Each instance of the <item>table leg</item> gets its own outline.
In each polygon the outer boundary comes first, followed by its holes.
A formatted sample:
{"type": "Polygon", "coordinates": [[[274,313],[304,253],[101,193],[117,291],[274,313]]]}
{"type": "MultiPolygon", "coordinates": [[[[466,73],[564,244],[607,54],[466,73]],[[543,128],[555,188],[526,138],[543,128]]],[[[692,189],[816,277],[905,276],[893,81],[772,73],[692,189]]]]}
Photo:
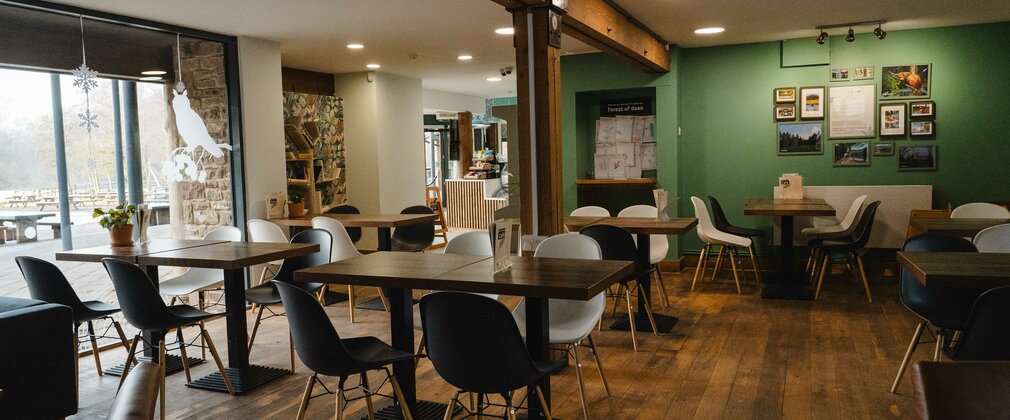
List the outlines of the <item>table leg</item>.
{"type": "Polygon", "coordinates": [[[378,227],[378,251],[391,251],[391,235],[392,233],[391,228],[385,227],[378,227]]]}
{"type": "Polygon", "coordinates": [[[813,300],[813,290],[808,286],[804,285],[796,275],[793,268],[794,240],[794,216],[781,216],[780,229],[781,234],[780,268],[777,284],[765,286],[762,291],[761,298],[772,299],[813,300]]]}
{"type": "MultiPolygon", "coordinates": [[[[377,227],[378,235],[378,251],[391,251],[391,228],[385,227],[377,227]]],[[[355,305],[356,308],[369,310],[384,311],[385,307],[379,298],[375,298],[361,301],[355,305]]],[[[392,292],[390,288],[385,288],[381,288],[388,298],[392,292]]]]}
{"type": "MultiPolygon", "coordinates": [[[[144,337],[150,345],[145,345],[143,350],[144,356],[151,358],[152,362],[157,363],[158,361],[158,356],[157,345],[164,337],[163,331],[149,331],[151,330],[142,332],[144,337]]],[[[152,281],[156,290],[160,289],[159,276],[159,266],[140,266],[152,281]]]]}
{"type": "MultiPolygon", "coordinates": [[[[636,331],[653,332],[646,304],[651,308],[651,276],[649,270],[646,269],[637,274],[637,282],[642,285],[643,291],[638,294],[638,304],[635,316],[636,331]]],[[[637,234],[637,246],[639,262],[636,266],[648,267],[651,255],[650,248],[650,234],[637,234]]],[[[669,333],[679,320],[675,317],[653,312],[652,317],[656,324],[658,332],[669,333]]],[[[628,319],[620,319],[611,324],[611,329],[620,330],[630,330],[628,319]]]]}
{"type": "MultiPolygon", "coordinates": [[[[412,289],[390,288],[387,297],[389,301],[390,311],[391,345],[398,350],[413,353],[414,349],[414,327],[412,289]]],[[[412,413],[417,413],[417,404],[415,370],[414,359],[393,363],[393,370],[394,374],[398,380],[406,401],[412,413]]]]}
{"type": "MultiPolygon", "coordinates": [[[[550,356],[549,341],[549,299],[525,297],[525,304],[527,320],[526,327],[527,347],[531,357],[536,361],[548,361],[550,356]]],[[[534,386],[529,386],[527,389],[529,413],[529,419],[546,419],[545,414],[536,393],[534,386]]],[[[534,384],[540,386],[549,409],[551,404],[550,375],[545,375],[542,380],[534,384]]]]}
{"type": "Polygon", "coordinates": [[[34,221],[24,220],[19,220],[15,221],[16,227],[16,238],[19,244],[21,243],[32,242],[37,241],[38,236],[37,225],[34,221]],[[36,233],[34,238],[28,238],[27,231],[29,229],[34,229],[36,233]]]}

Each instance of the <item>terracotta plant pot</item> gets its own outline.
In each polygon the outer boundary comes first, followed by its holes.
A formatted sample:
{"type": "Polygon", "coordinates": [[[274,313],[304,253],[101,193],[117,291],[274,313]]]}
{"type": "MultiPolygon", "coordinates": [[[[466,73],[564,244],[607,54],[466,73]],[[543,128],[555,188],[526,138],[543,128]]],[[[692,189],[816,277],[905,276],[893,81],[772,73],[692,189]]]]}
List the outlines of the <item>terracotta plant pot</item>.
{"type": "Polygon", "coordinates": [[[134,225],[130,224],[119,227],[113,228],[109,230],[110,236],[110,245],[115,247],[122,246],[130,246],[134,245],[133,236],[134,225]]]}
{"type": "Polygon", "coordinates": [[[288,205],[289,217],[299,217],[305,215],[305,206],[304,202],[296,203],[290,203],[289,201],[288,205]]]}

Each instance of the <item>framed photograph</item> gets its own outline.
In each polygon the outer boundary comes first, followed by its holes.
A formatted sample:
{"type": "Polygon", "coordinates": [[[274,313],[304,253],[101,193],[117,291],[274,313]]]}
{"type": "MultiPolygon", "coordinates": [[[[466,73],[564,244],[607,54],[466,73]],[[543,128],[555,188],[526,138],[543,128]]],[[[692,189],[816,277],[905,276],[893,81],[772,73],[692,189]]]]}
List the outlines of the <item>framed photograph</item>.
{"type": "Polygon", "coordinates": [[[870,154],[869,149],[871,145],[867,142],[839,142],[834,144],[834,158],[833,162],[834,166],[839,167],[866,166],[870,166],[870,154]]]}
{"type": "Polygon", "coordinates": [[[890,156],[894,155],[894,143],[875,143],[874,147],[873,156],[890,156]]]}
{"type": "Polygon", "coordinates": [[[904,103],[892,103],[890,104],[882,104],[879,106],[880,116],[880,136],[902,136],[906,135],[906,107],[904,103]]]}
{"type": "Polygon", "coordinates": [[[910,121],[910,132],[911,136],[930,136],[934,134],[934,121],[928,120],[923,121],[910,121]]]}
{"type": "Polygon", "coordinates": [[[887,66],[881,66],[881,90],[880,95],[881,99],[903,99],[926,98],[930,98],[930,82],[931,64],[919,64],[917,65],[887,66]]]}
{"type": "Polygon", "coordinates": [[[828,138],[834,139],[849,138],[865,138],[876,137],[876,124],[875,87],[871,85],[860,85],[856,86],[830,86],[828,99],[830,111],[829,128],[828,138]]]}
{"type": "Polygon", "coordinates": [[[909,102],[910,110],[910,116],[913,118],[935,118],[935,102],[931,101],[921,101],[917,102],[909,102]]]}
{"type": "Polygon", "coordinates": [[[789,104],[785,105],[774,105],[774,119],[776,122],[783,121],[794,121],[796,118],[796,104],[789,104]]]}
{"type": "Polygon", "coordinates": [[[797,123],[782,123],[778,124],[778,155],[786,155],[823,154],[822,145],[823,141],[822,130],[822,124],[819,122],[801,122],[797,123]]]}
{"type": "Polygon", "coordinates": [[[925,171],[937,169],[937,146],[901,146],[898,151],[898,171],[925,171]]]}
{"type": "Polygon", "coordinates": [[[801,119],[824,119],[825,90],[825,86],[813,86],[811,87],[800,87],[800,103],[801,107],[800,116],[801,119]]]}
{"type": "Polygon", "coordinates": [[[775,103],[796,103],[796,88],[792,87],[781,87],[774,89],[774,99],[775,103]]]}
{"type": "Polygon", "coordinates": [[[846,81],[850,80],[850,74],[848,68],[831,68],[830,71],[830,81],[833,82],[846,81]]]}
{"type": "Polygon", "coordinates": [[[852,75],[852,80],[868,80],[874,78],[874,66],[871,65],[867,66],[858,66],[853,68],[852,75]]]}

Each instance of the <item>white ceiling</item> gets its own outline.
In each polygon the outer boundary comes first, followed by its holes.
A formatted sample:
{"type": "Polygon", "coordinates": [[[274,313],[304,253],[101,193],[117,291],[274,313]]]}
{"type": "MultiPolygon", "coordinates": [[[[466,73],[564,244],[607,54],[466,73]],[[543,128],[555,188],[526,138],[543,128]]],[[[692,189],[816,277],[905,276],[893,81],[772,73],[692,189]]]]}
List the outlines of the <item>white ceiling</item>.
{"type": "MultiPolygon", "coordinates": [[[[498,75],[498,69],[515,64],[511,37],[494,34],[493,29],[511,25],[511,18],[504,8],[490,0],[203,0],[105,0],[65,0],[61,3],[231,35],[256,37],[280,42],[284,66],[330,73],[364,71],[367,63],[376,62],[382,65],[381,71],[422,79],[425,88],[490,97],[515,95],[515,72],[500,82],[487,82],[485,78],[498,75]],[[362,50],[347,50],[346,43],[359,42],[367,46],[362,50]],[[475,57],[471,62],[459,62],[455,56],[466,53],[475,57]]],[[[918,0],[914,2],[891,0],[616,0],[620,5],[673,44],[690,47],[745,43],[816,36],[815,25],[887,18],[886,30],[894,30],[1010,20],[1010,0],[918,0]],[[704,37],[693,34],[694,29],[704,26],[726,26],[726,33],[704,37]]],[[[591,48],[566,37],[563,53],[592,52],[591,48]]],[[[866,26],[859,31],[873,30],[866,26]]]]}

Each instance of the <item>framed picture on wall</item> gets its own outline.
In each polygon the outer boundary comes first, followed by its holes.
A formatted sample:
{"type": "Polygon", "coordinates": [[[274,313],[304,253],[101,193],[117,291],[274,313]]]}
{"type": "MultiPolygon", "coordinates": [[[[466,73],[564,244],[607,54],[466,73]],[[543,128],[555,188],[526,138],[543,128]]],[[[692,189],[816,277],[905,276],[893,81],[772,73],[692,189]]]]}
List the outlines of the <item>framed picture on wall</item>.
{"type": "Polygon", "coordinates": [[[847,81],[850,80],[850,75],[849,70],[846,66],[846,68],[834,68],[830,69],[830,81],[833,82],[847,81]]]}
{"type": "Polygon", "coordinates": [[[794,121],[796,118],[796,104],[789,104],[785,105],[774,105],[774,119],[776,122],[785,121],[794,121]]]}
{"type": "Polygon", "coordinates": [[[880,97],[885,100],[892,99],[903,99],[926,98],[930,98],[930,88],[931,64],[918,64],[916,65],[886,66],[882,66],[881,71],[881,88],[880,97]]]}
{"type": "Polygon", "coordinates": [[[830,139],[843,138],[867,138],[876,136],[875,89],[874,85],[859,85],[857,86],[830,86],[828,98],[830,111],[828,134],[830,139]]]}
{"type": "Polygon", "coordinates": [[[925,121],[910,121],[910,132],[911,136],[930,136],[934,134],[934,121],[927,120],[925,121]]]}
{"type": "Polygon", "coordinates": [[[801,108],[800,115],[801,119],[824,119],[825,90],[824,86],[800,87],[800,104],[801,108]]]}
{"type": "Polygon", "coordinates": [[[870,154],[869,149],[871,145],[867,142],[836,142],[833,147],[834,153],[833,165],[837,167],[870,166],[870,154]]]}
{"type": "Polygon", "coordinates": [[[858,66],[853,68],[852,75],[852,80],[868,80],[874,78],[874,66],[870,65],[865,66],[858,66]]]}
{"type": "Polygon", "coordinates": [[[898,171],[928,171],[937,169],[937,146],[901,146],[898,151],[898,171]]]}
{"type": "Polygon", "coordinates": [[[796,103],[796,88],[792,87],[780,87],[773,90],[774,98],[775,103],[796,103]]]}
{"type": "Polygon", "coordinates": [[[931,101],[919,101],[917,102],[910,102],[909,105],[911,110],[910,115],[913,118],[935,118],[935,102],[931,101]]]}
{"type": "Polygon", "coordinates": [[[904,136],[906,133],[906,107],[904,103],[892,103],[890,104],[882,104],[879,106],[880,116],[880,136],[904,136]]]}
{"type": "Polygon", "coordinates": [[[778,124],[778,155],[785,155],[823,154],[822,145],[823,141],[822,128],[822,123],[818,122],[801,122],[797,123],[782,123],[778,124]]]}
{"type": "Polygon", "coordinates": [[[894,143],[888,143],[878,143],[874,144],[874,148],[873,155],[876,156],[890,156],[894,155],[894,143]]]}

